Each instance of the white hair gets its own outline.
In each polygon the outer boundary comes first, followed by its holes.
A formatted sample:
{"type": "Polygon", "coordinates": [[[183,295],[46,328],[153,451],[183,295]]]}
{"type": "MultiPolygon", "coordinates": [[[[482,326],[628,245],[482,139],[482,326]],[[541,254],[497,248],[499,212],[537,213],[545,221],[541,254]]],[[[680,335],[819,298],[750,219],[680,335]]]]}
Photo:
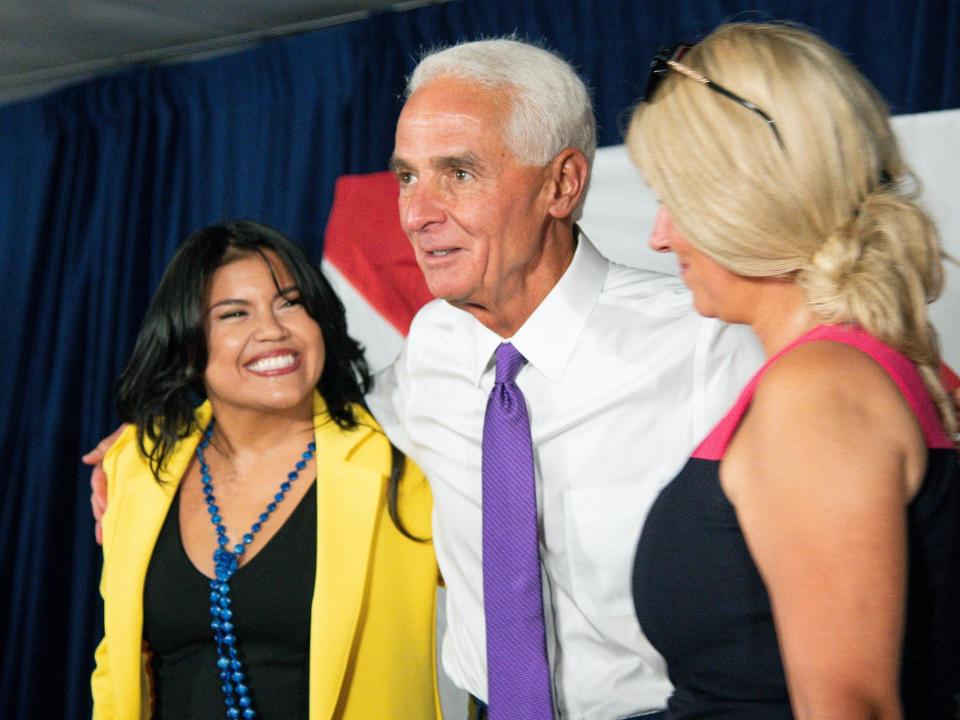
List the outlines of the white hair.
{"type": "Polygon", "coordinates": [[[505,142],[522,163],[544,167],[563,149],[573,147],[583,152],[591,166],[596,148],[595,118],[588,90],[571,65],[559,56],[543,48],[508,37],[468,42],[431,52],[423,57],[408,79],[406,94],[408,98],[419,87],[441,76],[452,76],[469,80],[489,88],[508,89],[513,105],[507,128],[505,142]]]}

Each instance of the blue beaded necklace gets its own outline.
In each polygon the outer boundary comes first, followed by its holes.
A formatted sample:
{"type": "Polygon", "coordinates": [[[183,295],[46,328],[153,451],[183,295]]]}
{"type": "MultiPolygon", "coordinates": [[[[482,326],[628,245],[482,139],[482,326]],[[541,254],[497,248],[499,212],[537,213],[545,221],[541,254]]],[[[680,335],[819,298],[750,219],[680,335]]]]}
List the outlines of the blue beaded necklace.
{"type": "Polygon", "coordinates": [[[212,477],[203,452],[210,444],[215,422],[211,420],[196,451],[202,478],[202,489],[205,502],[217,535],[217,548],[213,554],[216,578],[210,580],[211,622],[217,649],[219,674],[226,704],[226,717],[232,720],[242,718],[249,720],[256,718],[241,662],[238,656],[231,604],[229,579],[237,572],[240,557],[264,523],[275,510],[315,452],[315,442],[311,441],[302,455],[266,508],[232,551],[228,549],[229,541],[213,491],[212,477]]]}

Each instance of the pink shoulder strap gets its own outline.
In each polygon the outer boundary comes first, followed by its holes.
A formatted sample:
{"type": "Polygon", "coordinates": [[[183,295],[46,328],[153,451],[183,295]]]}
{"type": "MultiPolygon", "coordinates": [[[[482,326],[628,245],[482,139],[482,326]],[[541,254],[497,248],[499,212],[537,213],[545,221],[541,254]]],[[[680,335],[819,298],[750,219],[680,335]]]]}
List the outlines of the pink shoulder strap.
{"type": "Polygon", "coordinates": [[[693,457],[710,460],[721,459],[750,404],[758,382],[769,367],[782,356],[800,344],[815,341],[835,341],[852,346],[866,354],[887,372],[909,404],[923,431],[929,448],[954,448],[953,443],[942,426],[938,411],[927,391],[919,371],[913,363],[897,351],[878,340],[858,327],[850,325],[821,325],[797,338],[769,359],[751,379],[739,396],[732,408],[694,452],[693,457]]]}

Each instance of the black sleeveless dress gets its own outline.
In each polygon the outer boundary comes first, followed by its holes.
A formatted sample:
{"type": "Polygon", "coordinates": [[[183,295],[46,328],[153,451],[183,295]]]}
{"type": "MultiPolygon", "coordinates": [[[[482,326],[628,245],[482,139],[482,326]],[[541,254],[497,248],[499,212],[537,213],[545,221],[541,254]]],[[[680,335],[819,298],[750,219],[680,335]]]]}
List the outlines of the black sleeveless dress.
{"type": "Polygon", "coordinates": [[[668,704],[667,719],[720,718],[732,720],[791,720],[792,714],[768,594],[739,527],[735,510],[724,494],[719,481],[719,463],[750,402],[759,377],[772,362],[801,342],[828,340],[850,344],[872,357],[895,381],[923,428],[929,449],[928,468],[920,490],[907,508],[909,554],[908,597],[901,677],[901,694],[906,720],[955,720],[955,698],[960,692],[960,458],[942,427],[916,368],[908,360],[859,329],[842,326],[821,326],[800,338],[769,361],[750,382],[729,414],[700,446],[676,478],[662,492],[649,512],[639,543],[633,578],[635,607],[643,631],[667,661],[669,676],[676,689],[668,704]]]}

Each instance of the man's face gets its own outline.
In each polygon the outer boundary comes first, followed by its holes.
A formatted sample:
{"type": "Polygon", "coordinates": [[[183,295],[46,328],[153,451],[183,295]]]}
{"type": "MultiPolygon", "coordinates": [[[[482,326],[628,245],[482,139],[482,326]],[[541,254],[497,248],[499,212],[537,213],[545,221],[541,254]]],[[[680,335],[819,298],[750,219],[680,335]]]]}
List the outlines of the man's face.
{"type": "Polygon", "coordinates": [[[431,293],[469,311],[479,309],[495,313],[519,293],[525,293],[544,264],[544,237],[551,194],[547,167],[524,166],[505,143],[505,126],[512,104],[506,91],[492,90],[463,79],[442,76],[420,87],[408,100],[398,122],[392,165],[400,184],[399,208],[401,224],[411,243],[431,293]]]}

